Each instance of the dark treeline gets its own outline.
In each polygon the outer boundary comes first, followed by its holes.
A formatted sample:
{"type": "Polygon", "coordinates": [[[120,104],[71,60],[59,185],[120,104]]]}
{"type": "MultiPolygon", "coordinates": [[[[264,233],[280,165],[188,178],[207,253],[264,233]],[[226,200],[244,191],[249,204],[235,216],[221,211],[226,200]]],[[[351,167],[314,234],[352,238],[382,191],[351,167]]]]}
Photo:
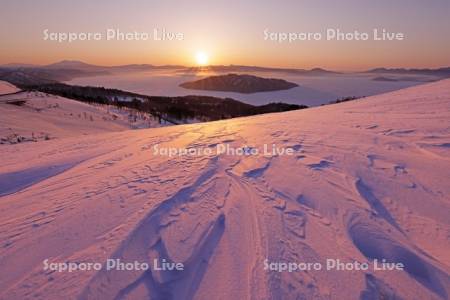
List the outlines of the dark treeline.
{"type": "Polygon", "coordinates": [[[163,120],[175,124],[183,123],[184,120],[195,119],[199,121],[208,121],[219,120],[265,113],[286,111],[307,108],[307,106],[281,103],[272,103],[260,106],[255,106],[248,104],[229,98],[221,98],[206,96],[187,96],[171,97],[149,96],[128,92],[116,89],[111,89],[100,87],[81,86],[69,85],[61,83],[50,83],[48,84],[26,85],[19,87],[26,90],[36,90],[42,92],[89,103],[93,103],[114,105],[120,107],[126,107],[149,113],[163,120]]]}

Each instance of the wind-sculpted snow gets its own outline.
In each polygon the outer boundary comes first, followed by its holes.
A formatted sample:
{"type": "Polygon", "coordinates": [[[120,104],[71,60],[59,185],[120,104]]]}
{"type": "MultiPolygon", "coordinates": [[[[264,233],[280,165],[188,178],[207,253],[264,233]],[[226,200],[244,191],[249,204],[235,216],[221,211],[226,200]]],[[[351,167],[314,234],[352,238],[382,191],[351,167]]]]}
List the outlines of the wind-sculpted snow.
{"type": "Polygon", "coordinates": [[[448,296],[443,284],[448,285],[449,281],[448,275],[444,273],[437,268],[427,262],[407,247],[392,239],[389,235],[384,233],[382,229],[366,224],[357,223],[350,226],[349,230],[349,234],[357,248],[369,259],[376,259],[380,260],[384,259],[389,262],[400,262],[404,264],[406,272],[413,278],[433,292],[445,299],[448,296]]]}
{"type": "Polygon", "coordinates": [[[9,173],[0,174],[0,196],[7,195],[21,190],[33,184],[46,179],[59,173],[63,172],[71,167],[77,163],[64,163],[55,165],[39,167],[35,167],[28,169],[18,171],[9,173]]]}
{"type": "Polygon", "coordinates": [[[312,109],[200,124],[107,133],[24,144],[5,145],[0,148],[2,163],[0,170],[0,240],[0,299],[186,299],[448,299],[450,291],[450,201],[450,161],[448,153],[450,137],[450,79],[379,96],[312,109]],[[184,270],[100,270],[60,272],[43,268],[45,259],[50,263],[125,261],[183,263],[184,270]],[[369,270],[340,271],[333,269],[281,272],[264,268],[267,262],[321,263],[325,268],[328,259],[370,264],[369,270]],[[261,150],[258,154],[237,155],[209,153],[170,156],[155,152],[155,148],[215,149],[220,145],[227,145],[236,149],[261,150]],[[375,259],[393,263],[404,263],[404,271],[375,271],[375,259]],[[262,153],[264,145],[291,150],[291,154],[262,153]]]}

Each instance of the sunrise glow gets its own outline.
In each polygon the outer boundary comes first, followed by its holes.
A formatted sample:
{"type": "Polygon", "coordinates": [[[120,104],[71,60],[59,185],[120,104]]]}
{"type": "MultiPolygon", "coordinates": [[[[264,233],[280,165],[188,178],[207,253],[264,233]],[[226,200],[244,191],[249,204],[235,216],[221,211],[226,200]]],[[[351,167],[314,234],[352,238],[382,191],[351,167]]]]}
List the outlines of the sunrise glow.
{"type": "Polygon", "coordinates": [[[200,51],[196,53],[195,58],[196,64],[200,66],[205,66],[207,65],[209,61],[209,57],[207,53],[203,51],[200,51]]]}

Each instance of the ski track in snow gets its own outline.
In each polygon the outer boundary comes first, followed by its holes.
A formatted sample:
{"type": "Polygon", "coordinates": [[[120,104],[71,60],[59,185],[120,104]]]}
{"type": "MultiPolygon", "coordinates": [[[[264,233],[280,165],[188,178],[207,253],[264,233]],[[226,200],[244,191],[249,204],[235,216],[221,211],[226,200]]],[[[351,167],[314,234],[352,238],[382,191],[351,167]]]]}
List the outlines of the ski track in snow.
{"type": "Polygon", "coordinates": [[[450,80],[447,80],[352,102],[299,111],[193,125],[114,133],[57,140],[35,144],[11,145],[0,148],[6,163],[0,169],[0,237],[1,299],[55,299],[64,294],[67,299],[433,299],[448,299],[450,290],[450,243],[449,202],[450,80]],[[346,262],[355,260],[363,262],[382,258],[407,265],[404,272],[356,271],[352,272],[322,271],[283,273],[265,271],[263,262],[266,258],[270,261],[325,263],[326,258],[337,258],[346,262]],[[184,263],[185,271],[97,271],[62,273],[42,269],[46,257],[52,261],[103,262],[108,258],[152,263],[155,258],[184,263]],[[217,155],[168,157],[152,153],[152,147],[205,148],[226,144],[236,147],[261,147],[264,143],[294,149],[294,155],[244,156],[217,155]]]}

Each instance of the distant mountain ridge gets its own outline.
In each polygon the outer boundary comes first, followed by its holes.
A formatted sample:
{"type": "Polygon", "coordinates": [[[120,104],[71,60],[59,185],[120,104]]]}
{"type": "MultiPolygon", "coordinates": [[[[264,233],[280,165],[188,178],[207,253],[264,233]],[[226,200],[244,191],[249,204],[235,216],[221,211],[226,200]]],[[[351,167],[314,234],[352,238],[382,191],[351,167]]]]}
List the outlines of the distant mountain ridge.
{"type": "Polygon", "coordinates": [[[58,62],[46,65],[39,65],[15,63],[0,65],[0,68],[27,68],[50,69],[73,69],[87,71],[142,71],[158,69],[179,69],[186,72],[201,71],[205,70],[220,72],[280,72],[294,74],[314,75],[335,74],[341,74],[338,72],[332,71],[321,68],[314,68],[309,70],[305,69],[290,68],[268,67],[237,65],[214,65],[203,67],[189,67],[181,65],[163,65],[141,64],[131,64],[112,66],[103,66],[91,64],[76,60],[63,60],[58,62]]]}
{"type": "Polygon", "coordinates": [[[74,69],[86,71],[103,71],[107,72],[134,71],[143,71],[155,69],[174,69],[183,68],[183,66],[173,65],[165,65],[157,66],[149,64],[132,64],[112,66],[102,66],[90,64],[81,61],[73,60],[64,60],[59,62],[48,65],[42,66],[39,68],[50,69],[74,69]]]}
{"type": "Polygon", "coordinates": [[[41,65],[25,64],[15,63],[0,65],[0,69],[4,68],[9,69],[29,69],[52,70],[77,70],[87,72],[109,72],[132,71],[143,71],[155,69],[174,69],[185,68],[184,66],[174,65],[163,65],[157,66],[149,64],[132,64],[112,66],[104,66],[89,64],[81,61],[75,60],[65,60],[46,65],[41,65]]]}
{"type": "Polygon", "coordinates": [[[377,68],[367,71],[367,73],[386,74],[404,74],[423,75],[427,75],[443,77],[450,77],[450,67],[442,67],[444,68],[428,69],[429,68],[421,69],[417,69],[395,68],[377,68]]]}
{"type": "Polygon", "coordinates": [[[88,69],[105,68],[103,67],[89,64],[81,61],[73,60],[64,60],[58,62],[47,65],[42,66],[42,68],[53,69],[88,69]]]}
{"type": "Polygon", "coordinates": [[[342,74],[339,72],[332,71],[319,68],[314,68],[309,70],[305,69],[288,68],[266,67],[255,66],[235,65],[214,65],[206,67],[192,67],[186,69],[192,72],[199,72],[206,69],[206,70],[216,72],[277,72],[295,75],[321,75],[342,74]]]}
{"type": "MultiPolygon", "coordinates": [[[[23,63],[11,63],[0,65],[0,68],[21,68],[66,69],[89,70],[140,70],[163,69],[183,69],[186,71],[198,71],[207,70],[221,72],[281,72],[293,74],[306,75],[344,74],[342,72],[334,71],[318,67],[310,69],[294,68],[270,67],[257,66],[237,65],[232,64],[228,65],[212,65],[204,67],[191,67],[180,65],[164,65],[142,64],[130,64],[110,66],[104,66],[91,64],[77,60],[63,60],[47,65],[39,65],[23,63]]],[[[412,73],[417,73],[433,75],[436,74],[450,74],[450,67],[432,68],[394,68],[378,67],[361,72],[364,73],[395,73],[399,74],[412,73]]]]}
{"type": "MultiPolygon", "coordinates": [[[[346,74],[321,68],[305,69],[267,67],[236,65],[215,65],[204,67],[188,67],[180,65],[131,64],[114,66],[101,66],[87,63],[77,60],[63,60],[58,62],[46,65],[37,65],[18,63],[12,63],[0,65],[0,80],[4,80],[14,84],[25,85],[44,83],[52,83],[64,81],[69,81],[75,78],[104,75],[120,74],[130,72],[142,72],[156,70],[168,70],[185,74],[192,74],[205,72],[228,73],[260,73],[267,72],[282,73],[290,75],[307,76],[318,76],[339,75],[346,74]]],[[[450,67],[446,67],[434,69],[417,69],[397,68],[393,69],[381,67],[358,73],[413,75],[423,75],[432,76],[438,79],[450,77],[450,67]]]]}

